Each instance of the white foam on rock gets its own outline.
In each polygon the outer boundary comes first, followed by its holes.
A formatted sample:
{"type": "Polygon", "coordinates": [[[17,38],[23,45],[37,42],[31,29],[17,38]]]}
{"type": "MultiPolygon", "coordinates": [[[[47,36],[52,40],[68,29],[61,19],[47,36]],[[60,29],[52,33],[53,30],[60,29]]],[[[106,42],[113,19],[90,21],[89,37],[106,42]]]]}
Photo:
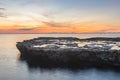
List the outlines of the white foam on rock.
{"type": "Polygon", "coordinates": [[[41,43],[43,44],[33,45],[33,48],[43,48],[52,49],[52,48],[56,49],[60,49],[61,47],[61,49],[66,48],[64,49],[69,48],[76,48],[87,49],[91,49],[106,50],[120,50],[120,42],[110,41],[70,41],[62,40],[58,40],[54,39],[56,40],[50,40],[47,42],[42,41],[40,40],[36,42],[41,43]]]}
{"type": "Polygon", "coordinates": [[[118,46],[112,46],[111,50],[120,50],[120,47],[118,46]]]}

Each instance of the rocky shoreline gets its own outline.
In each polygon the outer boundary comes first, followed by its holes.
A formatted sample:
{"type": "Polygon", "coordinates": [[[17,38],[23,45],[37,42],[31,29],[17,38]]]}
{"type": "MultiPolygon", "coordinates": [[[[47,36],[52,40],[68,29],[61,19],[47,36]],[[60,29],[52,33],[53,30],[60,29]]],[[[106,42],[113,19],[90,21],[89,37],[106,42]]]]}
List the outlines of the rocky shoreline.
{"type": "Polygon", "coordinates": [[[86,67],[93,67],[110,68],[120,68],[120,38],[97,38],[81,39],[70,37],[62,37],[58,38],[50,37],[39,37],[41,38],[36,38],[29,40],[25,40],[22,42],[18,42],[16,45],[20,52],[21,53],[21,57],[26,60],[29,64],[35,64],[39,65],[43,67],[71,67],[75,68],[86,67]]]}

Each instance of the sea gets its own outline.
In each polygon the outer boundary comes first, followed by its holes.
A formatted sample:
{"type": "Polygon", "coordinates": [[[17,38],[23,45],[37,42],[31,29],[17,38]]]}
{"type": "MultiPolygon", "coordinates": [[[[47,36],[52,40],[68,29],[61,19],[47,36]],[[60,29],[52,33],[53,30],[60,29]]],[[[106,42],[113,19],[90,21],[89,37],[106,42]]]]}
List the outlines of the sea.
{"type": "Polygon", "coordinates": [[[21,41],[30,39],[40,37],[76,37],[81,39],[85,38],[98,37],[120,37],[120,33],[114,33],[104,34],[100,33],[102,34],[0,34],[0,80],[120,80],[120,72],[118,71],[106,69],[95,69],[97,68],[82,69],[74,70],[68,69],[52,68],[52,69],[36,67],[30,67],[27,63],[27,62],[20,59],[20,53],[18,49],[16,47],[16,43],[21,41]]]}

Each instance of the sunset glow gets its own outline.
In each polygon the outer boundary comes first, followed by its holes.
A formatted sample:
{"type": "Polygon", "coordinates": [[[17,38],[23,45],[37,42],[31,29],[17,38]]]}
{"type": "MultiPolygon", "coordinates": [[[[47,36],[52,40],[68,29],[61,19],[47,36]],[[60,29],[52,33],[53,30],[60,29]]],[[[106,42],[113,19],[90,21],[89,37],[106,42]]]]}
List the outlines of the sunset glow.
{"type": "Polygon", "coordinates": [[[116,32],[120,32],[120,0],[0,0],[0,33],[97,33],[116,32]]]}

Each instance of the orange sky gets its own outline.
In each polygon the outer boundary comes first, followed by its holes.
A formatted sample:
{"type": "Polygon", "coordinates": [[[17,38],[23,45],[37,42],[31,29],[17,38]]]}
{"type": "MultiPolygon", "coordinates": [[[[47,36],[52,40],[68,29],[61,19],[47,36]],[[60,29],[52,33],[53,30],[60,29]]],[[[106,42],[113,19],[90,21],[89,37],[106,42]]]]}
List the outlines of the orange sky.
{"type": "Polygon", "coordinates": [[[116,0],[110,1],[104,0],[98,1],[100,0],[95,0],[94,3],[92,1],[86,0],[85,1],[81,0],[77,1],[79,0],[72,1],[74,0],[60,0],[62,1],[54,0],[19,0],[21,1],[15,0],[13,2],[13,0],[5,2],[5,0],[1,0],[0,3],[3,3],[1,4],[0,5],[0,33],[97,33],[116,32],[120,32],[120,15],[119,17],[120,11],[120,1],[116,0]]]}
{"type": "Polygon", "coordinates": [[[0,32],[3,33],[94,33],[109,32],[120,32],[120,27],[116,26],[103,25],[99,24],[88,23],[80,24],[82,23],[67,24],[59,23],[61,24],[53,23],[55,24],[50,23],[52,24],[44,23],[42,23],[38,25],[28,25],[30,24],[26,25],[27,24],[23,25],[25,24],[19,25],[4,25],[1,27],[0,28],[0,32]]]}

